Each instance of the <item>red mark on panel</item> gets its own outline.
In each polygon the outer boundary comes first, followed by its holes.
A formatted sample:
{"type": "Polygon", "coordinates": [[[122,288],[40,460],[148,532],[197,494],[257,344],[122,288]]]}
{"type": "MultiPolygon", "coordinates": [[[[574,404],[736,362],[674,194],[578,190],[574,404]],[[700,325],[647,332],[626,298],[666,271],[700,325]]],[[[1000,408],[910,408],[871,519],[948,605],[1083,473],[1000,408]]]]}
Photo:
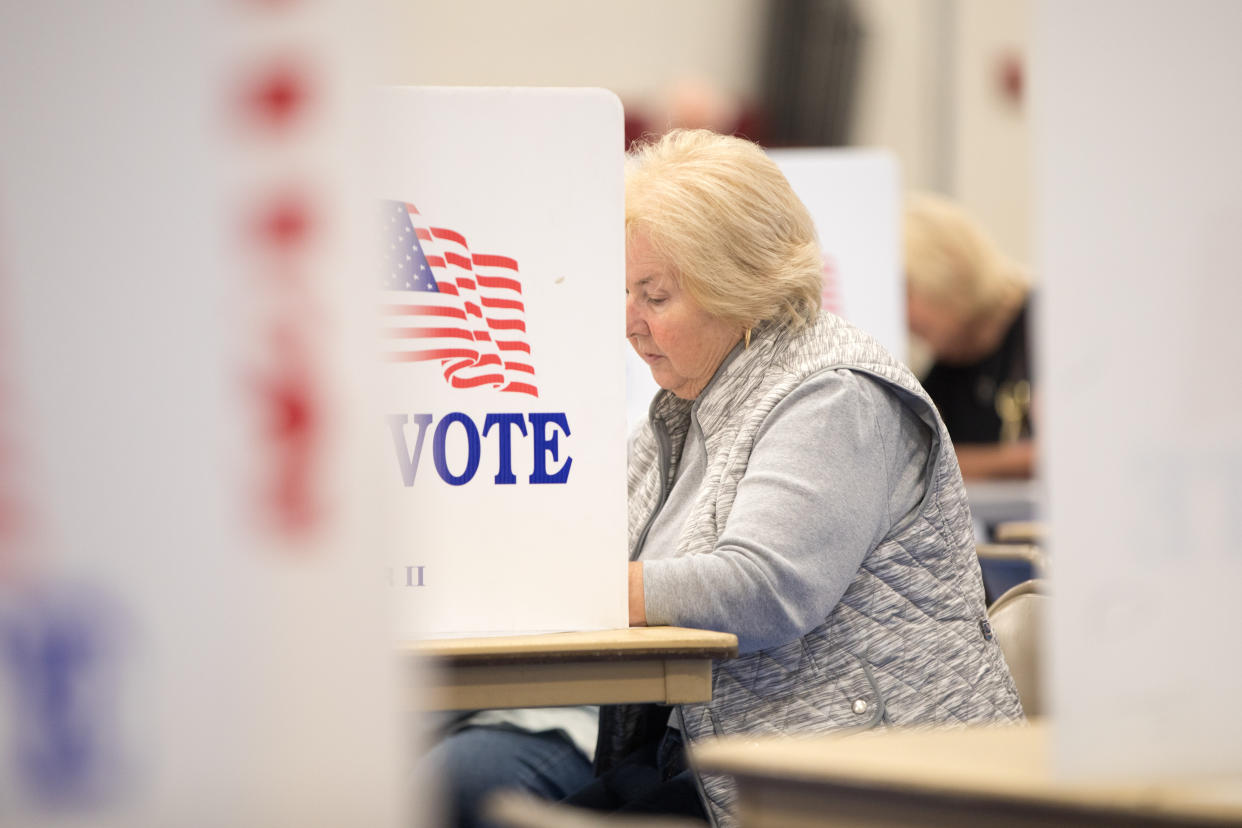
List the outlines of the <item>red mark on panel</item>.
{"type": "Polygon", "coordinates": [[[266,512],[279,529],[289,536],[300,536],[317,525],[321,510],[315,491],[316,467],[321,439],[321,421],[319,401],[306,349],[294,327],[279,324],[271,334],[276,366],[272,373],[259,379],[256,384],[264,419],[265,455],[272,461],[265,464],[266,512]]]}
{"type": "Polygon", "coordinates": [[[308,72],[293,60],[281,60],[258,72],[242,86],[243,109],[251,122],[273,129],[285,129],[307,112],[312,97],[311,92],[312,86],[308,72]]]}

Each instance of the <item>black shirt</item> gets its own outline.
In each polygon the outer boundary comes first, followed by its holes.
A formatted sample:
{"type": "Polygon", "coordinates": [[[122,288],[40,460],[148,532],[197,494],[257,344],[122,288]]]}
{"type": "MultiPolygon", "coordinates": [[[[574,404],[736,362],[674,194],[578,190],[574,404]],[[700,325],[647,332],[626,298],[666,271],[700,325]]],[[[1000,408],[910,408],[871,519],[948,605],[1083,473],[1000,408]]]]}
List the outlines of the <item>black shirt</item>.
{"type": "Polygon", "coordinates": [[[975,443],[995,443],[1001,441],[1003,422],[998,410],[1006,405],[1005,397],[1013,398],[1016,384],[1024,380],[1028,382],[1025,406],[1020,404],[1020,426],[1015,427],[1013,437],[1030,437],[1029,392],[1031,375],[1028,354],[1027,322],[1029,303],[1025,303],[1018,313],[996,349],[984,358],[972,364],[954,365],[935,362],[923,383],[925,389],[937,406],[953,441],[958,444],[975,443]]]}

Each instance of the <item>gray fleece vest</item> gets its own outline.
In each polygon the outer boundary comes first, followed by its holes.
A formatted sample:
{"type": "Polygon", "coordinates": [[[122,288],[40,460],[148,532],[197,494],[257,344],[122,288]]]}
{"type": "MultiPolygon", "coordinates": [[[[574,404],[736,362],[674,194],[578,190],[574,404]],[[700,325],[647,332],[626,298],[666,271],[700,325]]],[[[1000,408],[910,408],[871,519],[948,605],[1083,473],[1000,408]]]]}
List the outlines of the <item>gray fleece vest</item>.
{"type": "MultiPolygon", "coordinates": [[[[823,622],[796,641],[715,664],[713,695],[710,703],[682,705],[683,730],[688,744],[704,737],[752,733],[808,733],[895,725],[969,723],[1021,720],[1022,710],[1008,668],[989,630],[966,493],[950,440],[933,404],[914,376],[868,335],[832,314],[823,313],[814,324],[794,333],[769,328],[728,359],[693,405],[664,391],[653,400],[649,425],[634,439],[628,473],[630,557],[636,560],[648,527],[670,490],[693,409],[703,433],[708,462],[703,484],[678,543],[677,555],[710,554],[725,525],[759,428],[775,406],[807,378],[840,367],[866,373],[890,386],[936,434],[925,470],[927,490],[921,505],[870,551],[839,604],[823,622]]],[[[631,705],[603,708],[596,768],[602,772],[644,738],[641,710],[631,705]]],[[[732,825],[733,784],[727,777],[702,777],[701,788],[710,816],[719,825],[732,825]]]]}

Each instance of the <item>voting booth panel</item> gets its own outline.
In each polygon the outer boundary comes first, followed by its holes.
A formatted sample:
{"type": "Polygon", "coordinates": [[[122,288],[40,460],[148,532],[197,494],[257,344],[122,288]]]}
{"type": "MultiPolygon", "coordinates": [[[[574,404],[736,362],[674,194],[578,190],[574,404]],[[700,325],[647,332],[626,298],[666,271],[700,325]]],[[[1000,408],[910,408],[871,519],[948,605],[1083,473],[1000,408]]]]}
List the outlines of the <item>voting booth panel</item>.
{"type": "MultiPolygon", "coordinates": [[[[902,272],[900,237],[900,182],[896,158],[881,150],[810,149],[786,149],[769,151],[814,220],[824,256],[823,306],[876,337],[899,361],[907,358],[904,280],[902,272]]],[[[653,395],[659,390],[644,362],[627,347],[627,415],[631,429],[644,420],[653,395]]]]}
{"type": "Polygon", "coordinates": [[[622,110],[616,97],[604,90],[387,88],[379,92],[375,171],[384,258],[375,276],[380,313],[382,412],[376,419],[376,435],[384,443],[386,499],[406,527],[393,545],[390,582],[401,637],[476,635],[617,628],[627,626],[624,467],[622,110]]]}
{"type": "Polygon", "coordinates": [[[900,177],[896,158],[888,151],[844,149],[786,149],[769,151],[812,216],[825,257],[823,306],[871,334],[899,360],[905,361],[907,349],[904,280],[902,268],[900,224],[900,177]]]}
{"type": "MultiPolygon", "coordinates": [[[[332,2],[256,9],[187,2],[170,15],[148,4],[13,7],[0,31],[0,145],[0,530],[0,825],[409,825],[400,811],[398,700],[377,538],[385,533],[367,470],[370,431],[364,430],[363,357],[362,288],[349,274],[371,246],[356,247],[352,128],[364,98],[346,91],[360,52],[344,33],[357,23],[354,7],[332,2]]],[[[414,693],[417,668],[399,678],[414,693]]]]}
{"type": "Polygon", "coordinates": [[[1242,103],[1235,88],[1242,66],[1235,35],[1242,27],[1242,6],[1225,2],[1199,4],[1193,14],[1175,2],[1082,4],[1057,0],[1043,4],[1036,18],[1036,136],[1041,154],[1039,354],[1044,383],[1042,441],[1053,569],[1049,688],[1057,770],[1069,776],[1202,778],[1242,772],[1242,664],[1237,657],[1242,617],[1237,591],[1242,577],[1238,515],[1242,515],[1242,446],[1237,415],[1242,397],[1235,379],[1242,354],[1237,333],[1242,287],[1237,272],[1237,231],[1242,222],[1242,103]],[[1108,42],[1109,60],[1098,60],[1103,42],[1108,42]]]}

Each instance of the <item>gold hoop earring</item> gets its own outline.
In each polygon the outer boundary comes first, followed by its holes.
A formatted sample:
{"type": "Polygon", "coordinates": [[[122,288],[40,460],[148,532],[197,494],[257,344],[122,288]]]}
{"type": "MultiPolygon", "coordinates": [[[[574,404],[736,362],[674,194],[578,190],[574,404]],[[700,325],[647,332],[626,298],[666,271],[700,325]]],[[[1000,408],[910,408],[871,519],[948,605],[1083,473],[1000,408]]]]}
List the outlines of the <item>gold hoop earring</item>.
{"type": "Polygon", "coordinates": [[[744,336],[744,348],[748,349],[750,344],[751,338],[751,328],[749,327],[745,329],[744,336]]]}

